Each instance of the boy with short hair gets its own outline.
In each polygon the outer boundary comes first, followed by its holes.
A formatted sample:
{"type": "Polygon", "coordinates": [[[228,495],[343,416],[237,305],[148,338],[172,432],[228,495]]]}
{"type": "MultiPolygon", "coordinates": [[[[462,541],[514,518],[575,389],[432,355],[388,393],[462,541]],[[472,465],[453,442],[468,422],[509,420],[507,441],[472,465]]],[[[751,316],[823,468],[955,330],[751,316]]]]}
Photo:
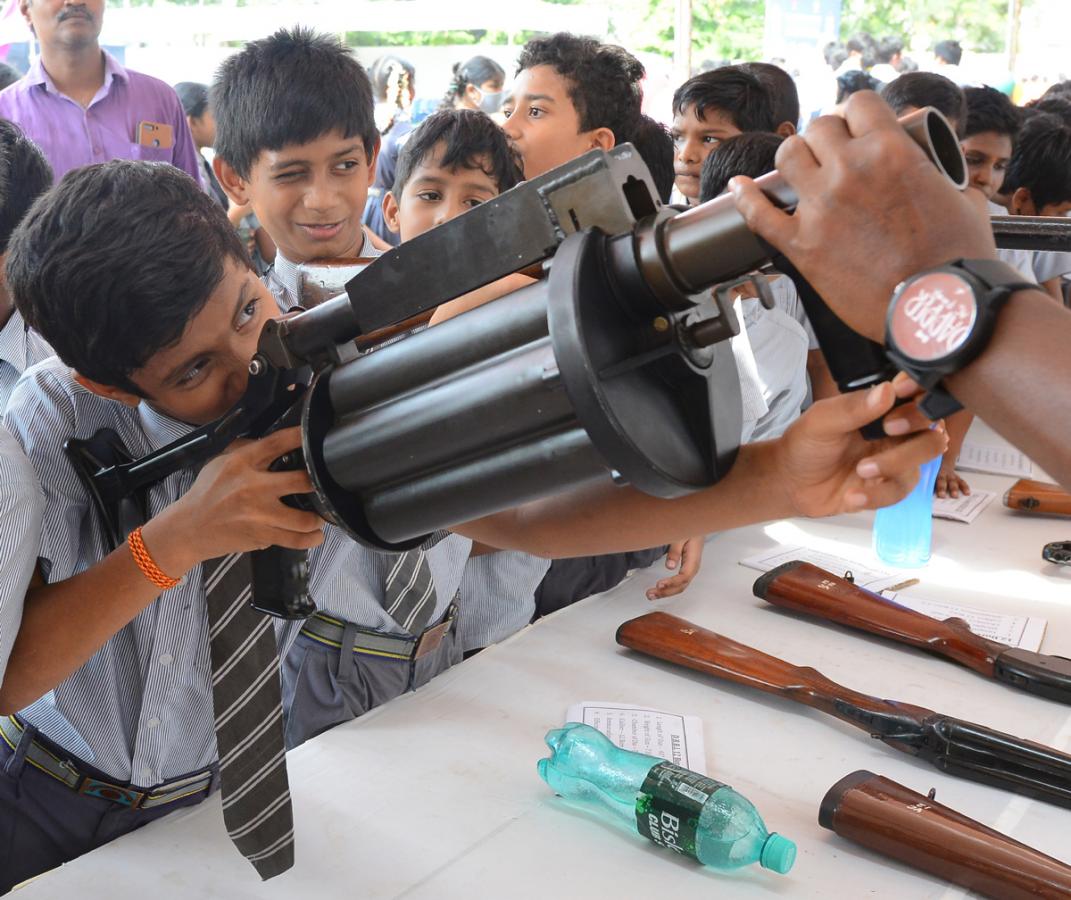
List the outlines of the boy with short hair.
{"type": "Polygon", "coordinates": [[[52,355],[52,348],[35,332],[28,330],[22,317],[15,308],[3,277],[3,266],[12,233],[37,197],[52,184],[52,170],[38,147],[13,123],[0,118],[0,414],[5,407],[17,380],[27,368],[52,355]]]}
{"type": "Polygon", "coordinates": [[[693,77],[678,88],[672,102],[674,119],[671,131],[676,147],[676,187],[690,205],[699,198],[699,181],[702,164],[714,147],[722,140],[746,132],[775,132],[774,104],[769,93],[757,76],[738,66],[725,66],[693,77]]]}
{"type": "MultiPolygon", "coordinates": [[[[757,369],[767,411],[745,426],[744,440],[760,440],[780,435],[809,403],[811,394],[823,397],[837,394],[836,387],[794,285],[789,278],[780,275],[768,280],[776,305],[771,311],[762,307],[749,284],[741,292],[743,322],[757,369]]],[[[774,170],[776,153],[783,139],[773,134],[756,132],[739,135],[721,142],[708,156],[702,168],[700,201],[704,202],[725,192],[731,179],[737,176],[756,178],[774,170]]]]}
{"type": "Polygon", "coordinates": [[[798,132],[800,116],[800,105],[798,88],[792,75],[779,66],[765,62],[747,62],[739,65],[742,70],[756,76],[766,89],[771,99],[776,135],[786,138],[798,132]]]}
{"type": "Polygon", "coordinates": [[[211,95],[217,123],[214,166],[220,184],[237,205],[249,204],[279,250],[266,280],[274,297],[292,306],[301,305],[299,265],[318,258],[369,257],[380,255],[361,224],[369,188],[374,179],[381,138],[374,121],[372,91],[367,74],[348,50],[332,38],[299,28],[252,42],[221,64],[211,95]]]}
{"type": "MultiPolygon", "coordinates": [[[[1002,185],[992,198],[1007,214],[1034,216],[1064,216],[1071,211],[1071,131],[1057,118],[1046,113],[1036,113],[1028,118],[1020,130],[1014,151],[1006,169],[1002,185]]],[[[1063,303],[1062,282],[1064,276],[1071,272],[1071,253],[1036,251],[1033,255],[1033,276],[1058,302],[1063,303]]]]}
{"type": "MultiPolygon", "coordinates": [[[[32,210],[12,241],[7,270],[12,293],[26,320],[54,345],[61,359],[42,362],[21,379],[5,417],[35,466],[47,498],[39,576],[18,619],[15,604],[0,606],[0,633],[17,633],[0,689],[0,831],[13,839],[0,878],[0,891],[183,805],[199,802],[222,781],[227,830],[265,878],[284,871],[293,857],[273,622],[248,609],[247,551],[271,545],[315,550],[310,559],[310,593],[327,606],[354,589],[349,539],[308,512],[283,505],[281,497],[313,490],[305,471],[268,471],[278,457],[301,445],[298,429],[287,429],[224,453],[195,473],[182,470],[147,490],[148,522],[111,553],[107,532],[63,447],[110,427],[133,456],[141,456],[222,415],[244,393],[262,325],[277,309],[221,209],[191,179],[170,167],[121,160],[72,172],[32,210]]],[[[894,391],[888,387],[816,407],[780,442],[744,447],[730,476],[711,489],[667,502],[607,482],[458,526],[470,540],[552,556],[568,546],[595,553],[788,515],[820,515],[893,502],[907,492],[920,462],[943,447],[943,435],[925,430],[913,438],[868,445],[856,429],[893,408],[894,391]]],[[[374,554],[376,567],[356,569],[361,595],[386,618],[383,585],[397,561],[394,554],[374,554]]],[[[381,697],[406,687],[378,668],[364,686],[381,697]]]]}
{"type": "Polygon", "coordinates": [[[962,135],[967,115],[966,100],[962,88],[953,81],[939,74],[927,72],[909,72],[903,74],[883,87],[880,93],[882,97],[899,117],[928,106],[934,107],[947,118],[957,135],[962,135]]]}

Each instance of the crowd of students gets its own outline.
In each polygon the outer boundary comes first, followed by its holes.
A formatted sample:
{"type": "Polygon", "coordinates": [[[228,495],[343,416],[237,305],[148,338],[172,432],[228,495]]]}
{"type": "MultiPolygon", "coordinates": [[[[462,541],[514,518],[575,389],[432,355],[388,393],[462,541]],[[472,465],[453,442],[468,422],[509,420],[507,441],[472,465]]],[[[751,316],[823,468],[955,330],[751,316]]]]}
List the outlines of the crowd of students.
{"type": "MultiPolygon", "coordinates": [[[[705,533],[790,515],[824,515],[892,503],[910,487],[920,462],[948,448],[945,432],[892,406],[910,384],[839,396],[791,281],[767,275],[777,305],[767,311],[746,287],[738,295],[744,335],[734,342],[745,405],[744,448],[731,474],[716,486],[673,502],[607,484],[460,525],[406,554],[376,553],[279,498],[312,490],[305,473],[268,471],[272,461],[301,444],[295,428],[235,448],[200,469],[174,474],[147,492],[147,522],[116,549],[65,452],[65,442],[111,428],[131,455],[141,456],[226,413],[243,394],[261,327],[302,302],[300,265],[324,257],[377,257],[392,241],[404,242],[592,149],[634,142],[666,202],[698,203],[724,192],[733,178],[770,172],[780,146],[798,127],[799,105],[791,77],[769,63],[726,66],[691,78],[674,94],[671,132],[641,113],[643,65],[622,48],[562,33],[526,44],[507,96],[501,68],[459,66],[445,107],[411,129],[375,113],[395,92],[412,90],[414,74],[396,66],[368,74],[336,40],[297,28],[251,43],[223,63],[211,88],[179,86],[192,140],[216,155],[186,168],[124,159],[73,168],[53,184],[56,169],[14,123],[0,122],[0,244],[6,275],[0,286],[0,576],[0,887],[0,891],[223,786],[225,813],[286,765],[281,751],[423,684],[470,653],[520,630],[535,616],[607,588],[668,552],[672,574],[650,590],[652,599],[680,592],[697,571],[705,533]],[[260,732],[278,731],[279,751],[239,785],[219,760],[224,716],[217,690],[227,670],[209,649],[249,594],[216,618],[208,597],[225,574],[212,561],[272,545],[310,550],[310,591],[320,611],[309,621],[276,624],[278,659],[260,673],[255,689],[277,699],[279,717],[265,712],[260,732]],[[857,427],[888,413],[886,443],[863,442],[857,427]]],[[[943,76],[920,73],[894,79],[884,96],[899,113],[930,104],[942,110],[962,135],[973,184],[1004,213],[1060,215],[1071,208],[1071,128],[1055,106],[1024,111],[990,88],[962,90],[943,76]]],[[[290,815],[285,791],[250,821],[227,829],[265,877],[286,868],[286,822],[254,848],[243,844],[266,820],[290,815]]],[[[527,282],[516,275],[438,309],[430,328],[527,282]]],[[[1057,254],[1014,258],[1024,277],[1059,288],[1066,270],[1057,254]]],[[[949,448],[940,491],[965,491],[949,448]]],[[[949,421],[954,442],[966,424],[949,421]]]]}

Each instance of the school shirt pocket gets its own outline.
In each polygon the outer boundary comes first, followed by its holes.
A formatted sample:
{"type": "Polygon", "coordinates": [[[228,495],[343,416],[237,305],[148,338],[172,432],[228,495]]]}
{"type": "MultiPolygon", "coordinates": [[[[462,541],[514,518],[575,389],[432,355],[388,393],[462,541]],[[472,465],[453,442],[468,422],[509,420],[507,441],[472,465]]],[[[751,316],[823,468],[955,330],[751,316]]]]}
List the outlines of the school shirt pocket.
{"type": "Polygon", "coordinates": [[[129,158],[136,161],[159,162],[172,163],[173,159],[174,147],[167,148],[144,146],[137,143],[131,143],[131,154],[129,158]]]}

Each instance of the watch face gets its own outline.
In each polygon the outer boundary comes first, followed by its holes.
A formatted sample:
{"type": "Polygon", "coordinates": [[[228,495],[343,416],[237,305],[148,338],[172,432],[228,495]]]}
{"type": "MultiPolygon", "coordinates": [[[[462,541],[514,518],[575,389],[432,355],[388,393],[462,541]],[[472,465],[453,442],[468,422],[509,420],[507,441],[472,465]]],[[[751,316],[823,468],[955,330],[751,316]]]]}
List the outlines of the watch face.
{"type": "Polygon", "coordinates": [[[950,272],[933,272],[921,276],[907,285],[897,297],[890,317],[889,334],[897,349],[909,358],[921,362],[935,361],[951,355],[965,345],[977,318],[977,302],[971,285],[964,279],[950,272]]]}

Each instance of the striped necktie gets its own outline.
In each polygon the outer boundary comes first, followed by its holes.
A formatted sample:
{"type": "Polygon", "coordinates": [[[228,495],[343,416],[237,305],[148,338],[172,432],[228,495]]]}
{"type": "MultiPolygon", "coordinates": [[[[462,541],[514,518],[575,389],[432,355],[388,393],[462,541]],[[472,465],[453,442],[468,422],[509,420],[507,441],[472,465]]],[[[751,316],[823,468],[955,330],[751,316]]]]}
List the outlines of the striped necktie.
{"type": "Polygon", "coordinates": [[[437,600],[432,572],[423,549],[405,551],[397,557],[387,576],[385,592],[384,607],[398,625],[413,635],[420,635],[427,626],[437,600]]]}
{"type": "Polygon", "coordinates": [[[248,554],[233,554],[204,563],[216,734],[220,764],[221,791],[225,827],[238,849],[253,865],[264,880],[290,869],[294,862],[293,823],[284,746],[278,652],[272,618],[249,607],[252,571],[248,554]]]}

